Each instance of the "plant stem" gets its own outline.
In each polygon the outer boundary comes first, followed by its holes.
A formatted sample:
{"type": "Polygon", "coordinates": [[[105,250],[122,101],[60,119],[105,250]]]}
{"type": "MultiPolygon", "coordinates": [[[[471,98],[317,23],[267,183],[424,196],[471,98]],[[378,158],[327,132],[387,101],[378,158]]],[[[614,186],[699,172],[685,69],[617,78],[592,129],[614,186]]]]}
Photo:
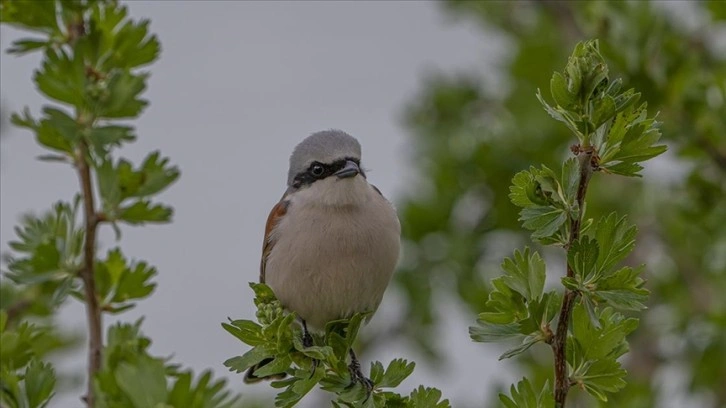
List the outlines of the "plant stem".
{"type": "Polygon", "coordinates": [[[103,339],[102,328],[102,317],[96,292],[94,272],[96,233],[99,220],[95,211],[94,197],[91,179],[91,174],[87,159],[88,155],[88,148],[85,141],[80,141],[76,164],[80,180],[84,205],[85,227],[84,258],[84,266],[80,273],[84,288],[87,319],[89,330],[89,346],[88,369],[87,374],[88,378],[87,393],[84,399],[88,407],[95,407],[95,398],[93,386],[95,374],[100,370],[101,363],[103,339]]]}
{"type": "MultiPolygon", "coordinates": [[[[554,355],[555,369],[555,407],[564,408],[568,391],[571,385],[567,374],[566,347],[569,322],[574,304],[578,294],[577,292],[566,289],[561,308],[555,335],[552,345],[554,355]]],[[[577,193],[577,199],[579,215],[570,220],[570,234],[566,249],[568,250],[572,243],[579,238],[585,198],[589,182],[595,167],[593,166],[594,151],[593,147],[586,147],[578,153],[580,176],[577,193]]],[[[573,277],[575,273],[568,263],[566,272],[568,277],[573,277]]]]}

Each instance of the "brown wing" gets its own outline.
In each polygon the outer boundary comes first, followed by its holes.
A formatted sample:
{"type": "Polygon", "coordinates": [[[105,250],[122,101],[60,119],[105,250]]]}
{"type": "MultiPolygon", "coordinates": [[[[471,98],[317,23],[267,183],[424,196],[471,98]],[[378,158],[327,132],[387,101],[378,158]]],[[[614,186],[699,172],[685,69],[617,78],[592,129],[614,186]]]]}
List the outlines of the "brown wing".
{"type": "MultiPolygon", "coordinates": [[[[275,240],[272,239],[271,234],[273,229],[287,212],[289,202],[284,196],[271,210],[266,222],[265,231],[260,268],[260,283],[265,283],[265,272],[267,259],[271,251],[275,244],[275,240]]],[[[255,383],[262,380],[281,379],[287,376],[285,372],[264,377],[257,377],[254,373],[256,370],[272,362],[273,358],[267,358],[249,368],[246,373],[244,379],[244,383],[255,383]]]]}
{"type": "Polygon", "coordinates": [[[262,251],[260,270],[260,283],[265,283],[265,272],[267,259],[275,243],[271,236],[271,233],[274,227],[278,224],[280,220],[286,213],[289,205],[289,201],[285,200],[285,196],[281,201],[273,207],[268,217],[265,228],[265,233],[262,251]]]}

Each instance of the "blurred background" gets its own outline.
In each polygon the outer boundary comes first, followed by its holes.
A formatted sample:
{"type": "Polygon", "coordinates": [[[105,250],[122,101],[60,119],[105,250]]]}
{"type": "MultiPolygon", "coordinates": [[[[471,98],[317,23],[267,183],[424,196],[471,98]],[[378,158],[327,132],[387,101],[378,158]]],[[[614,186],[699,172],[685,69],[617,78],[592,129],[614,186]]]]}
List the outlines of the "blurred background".
{"type": "MultiPolygon", "coordinates": [[[[152,103],[138,123],[139,140],[121,153],[136,162],[152,149],[159,149],[181,168],[182,177],[161,199],[176,208],[173,225],[125,229],[120,245],[129,257],[147,260],[159,269],[157,292],[120,318],[128,322],[145,315],[144,332],[153,339],[152,353],[166,355],[195,369],[212,368],[250,401],[271,407],[268,385],[246,386],[222,366],[223,360],[246,351],[218,325],[227,318],[250,318],[254,313],[248,282],[256,280],[265,218],[284,190],[288,157],[295,144],[313,131],[340,127],[360,140],[369,179],[397,204],[404,231],[404,257],[375,319],[362,333],[363,362],[403,357],[417,361],[416,371],[402,386],[405,390],[421,383],[440,388],[456,407],[495,406],[496,393],[525,374],[540,384],[551,375],[551,352],[542,346],[515,360],[496,361],[504,346],[470,342],[467,330],[486,300],[489,280],[499,274],[500,261],[516,248],[531,244],[507,195],[512,174],[532,165],[561,163],[572,141],[566,128],[548,117],[534,96],[537,87],[547,91],[552,71],[561,69],[576,42],[597,37],[614,76],[640,91],[652,112],[658,112],[668,153],[647,164],[643,180],[596,175],[588,194],[588,213],[592,217],[613,211],[629,215],[640,231],[631,264],[646,263],[650,304],[631,340],[631,352],[625,357],[629,386],[610,401],[608,407],[726,407],[726,223],[726,3],[720,1],[684,2],[562,2],[545,0],[509,2],[180,2],[129,1],[132,16],[149,18],[163,45],[161,60],[150,68],[152,76],[146,96],[152,103]]],[[[9,127],[7,116],[27,106],[36,113],[43,102],[30,81],[40,55],[18,58],[1,55],[0,189],[0,251],[6,252],[20,214],[45,211],[57,199],[70,200],[78,185],[74,173],[61,165],[41,163],[33,158],[43,152],[28,133],[9,127]]],[[[54,355],[65,378],[65,391],[52,406],[76,408],[85,360],[84,342],[54,355]]],[[[57,323],[71,337],[82,338],[85,328],[83,308],[77,302],[61,310],[57,323]]],[[[562,254],[544,249],[553,285],[562,269],[562,254]]],[[[20,33],[3,26],[0,45],[4,51],[20,33]]],[[[572,406],[589,407],[595,403],[582,392],[572,392],[572,406]]],[[[116,245],[111,231],[102,230],[101,249],[116,245]]],[[[319,396],[309,396],[303,407],[325,406],[319,396]]]]}

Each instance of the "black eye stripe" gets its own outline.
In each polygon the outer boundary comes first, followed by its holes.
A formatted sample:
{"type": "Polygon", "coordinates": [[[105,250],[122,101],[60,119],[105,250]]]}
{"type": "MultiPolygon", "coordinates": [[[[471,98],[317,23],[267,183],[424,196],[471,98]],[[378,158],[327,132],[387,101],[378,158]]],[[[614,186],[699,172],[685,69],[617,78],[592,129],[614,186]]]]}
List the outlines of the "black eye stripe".
{"type": "Polygon", "coordinates": [[[299,188],[303,186],[312,184],[314,182],[328,177],[345,167],[347,161],[352,161],[360,166],[360,160],[352,157],[345,157],[347,158],[338,160],[330,164],[326,164],[315,161],[310,164],[306,170],[297,174],[293,182],[292,187],[299,188]]]}

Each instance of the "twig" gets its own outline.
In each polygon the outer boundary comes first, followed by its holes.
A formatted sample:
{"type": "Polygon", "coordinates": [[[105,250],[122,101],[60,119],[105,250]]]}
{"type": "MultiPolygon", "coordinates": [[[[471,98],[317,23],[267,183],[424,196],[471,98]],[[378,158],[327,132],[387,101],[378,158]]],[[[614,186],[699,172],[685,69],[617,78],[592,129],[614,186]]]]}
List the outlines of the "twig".
{"type": "Polygon", "coordinates": [[[101,311],[96,294],[94,271],[96,236],[96,232],[99,221],[95,211],[94,197],[91,180],[91,173],[87,162],[88,148],[85,141],[81,141],[76,162],[80,180],[84,204],[85,226],[84,259],[84,266],[80,273],[84,287],[86,310],[89,332],[88,389],[84,399],[88,407],[95,407],[95,399],[93,387],[95,374],[100,370],[101,362],[103,341],[101,311]]]}
{"type": "MultiPolygon", "coordinates": [[[[560,312],[554,340],[552,344],[555,366],[555,407],[564,408],[567,394],[571,385],[567,375],[566,348],[568,328],[573,306],[579,293],[566,289],[560,312]]],[[[597,163],[593,163],[595,152],[592,146],[581,150],[578,156],[579,161],[580,177],[577,193],[577,200],[579,211],[578,217],[570,219],[570,234],[567,247],[568,251],[572,243],[579,238],[585,198],[589,182],[597,163]]],[[[567,277],[574,277],[574,272],[568,262],[567,269],[567,277]]]]}

